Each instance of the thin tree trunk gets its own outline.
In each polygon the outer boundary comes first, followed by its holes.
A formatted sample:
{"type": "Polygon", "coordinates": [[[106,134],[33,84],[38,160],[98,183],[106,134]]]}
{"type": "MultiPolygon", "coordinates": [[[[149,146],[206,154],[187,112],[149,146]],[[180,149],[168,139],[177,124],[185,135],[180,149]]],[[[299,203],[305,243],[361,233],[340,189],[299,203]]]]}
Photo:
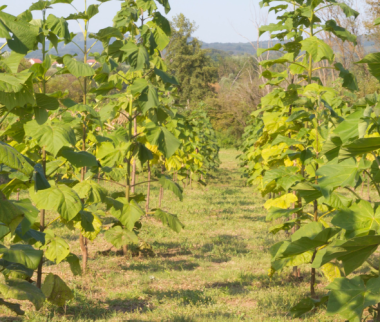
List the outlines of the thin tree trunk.
{"type": "MultiPolygon", "coordinates": [[[[37,273],[37,287],[40,288],[41,288],[42,283],[43,263],[43,258],[42,258],[38,266],[37,273]]],[[[43,208],[40,212],[40,232],[43,232],[45,228],[45,211],[43,208]]],[[[44,175],[46,175],[46,153],[45,148],[43,148],[42,155],[42,162],[44,175]]]]}
{"type": "Polygon", "coordinates": [[[146,215],[149,211],[150,198],[151,184],[151,170],[149,161],[149,159],[147,163],[148,171],[148,183],[147,192],[146,209],[146,215]]]}
{"type": "Polygon", "coordinates": [[[367,193],[368,201],[371,202],[370,191],[370,180],[368,176],[367,177],[367,193]]]}
{"type": "MultiPolygon", "coordinates": [[[[136,158],[133,158],[132,174],[131,183],[131,193],[134,194],[135,192],[135,184],[137,183],[136,178],[136,158]]],[[[137,134],[137,119],[135,115],[134,122],[134,136],[138,135],[137,134]]]]}

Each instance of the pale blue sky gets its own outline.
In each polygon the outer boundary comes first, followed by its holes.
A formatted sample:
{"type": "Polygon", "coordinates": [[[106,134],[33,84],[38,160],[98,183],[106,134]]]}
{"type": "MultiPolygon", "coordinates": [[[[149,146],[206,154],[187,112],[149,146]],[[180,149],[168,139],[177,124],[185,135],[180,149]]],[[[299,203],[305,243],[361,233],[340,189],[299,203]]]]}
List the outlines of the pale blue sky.
{"type": "MultiPolygon", "coordinates": [[[[196,22],[199,28],[194,36],[205,42],[248,42],[243,36],[251,40],[257,39],[257,31],[252,20],[257,21],[260,14],[265,16],[267,11],[263,9],[259,9],[259,0],[171,0],[172,11],[168,15],[169,20],[174,15],[182,13],[191,20],[196,22]]],[[[101,14],[94,18],[90,27],[90,31],[94,32],[102,28],[112,25],[112,19],[117,11],[120,7],[120,1],[113,0],[101,6],[101,14]]],[[[9,5],[4,11],[16,15],[28,8],[35,0],[0,0],[0,5],[9,5]]],[[[51,12],[58,16],[66,16],[74,10],[69,5],[57,4],[51,12]]],[[[77,7],[78,10],[83,10],[84,0],[74,0],[73,4],[77,7]]],[[[80,31],[75,22],[70,24],[70,30],[74,32],[80,31]]],[[[99,3],[94,0],[88,0],[88,4],[95,3],[99,3]]],[[[272,16],[268,22],[272,22],[276,19],[272,16]]]]}

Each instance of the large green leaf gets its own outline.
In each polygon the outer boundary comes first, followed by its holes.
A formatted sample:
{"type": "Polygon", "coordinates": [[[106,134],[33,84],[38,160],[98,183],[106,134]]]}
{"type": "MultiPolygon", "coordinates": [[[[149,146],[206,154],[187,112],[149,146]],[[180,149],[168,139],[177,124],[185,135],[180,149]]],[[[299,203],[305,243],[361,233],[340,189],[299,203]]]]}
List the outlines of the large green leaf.
{"type": "Polygon", "coordinates": [[[48,301],[56,305],[61,307],[65,305],[67,301],[73,299],[74,297],[73,293],[63,280],[59,276],[49,273],[45,279],[41,289],[48,301]]]}
{"type": "Polygon", "coordinates": [[[318,62],[324,59],[326,59],[330,61],[331,62],[334,58],[334,53],[330,46],[327,44],[321,39],[314,36],[313,36],[301,41],[302,46],[302,50],[306,51],[309,55],[310,54],[315,62],[318,62]]]}
{"type": "Polygon", "coordinates": [[[33,168],[28,162],[26,158],[14,148],[0,141],[0,164],[2,164],[6,165],[11,168],[19,171],[23,173],[28,176],[31,176],[33,173],[33,168]]]}
{"type": "Polygon", "coordinates": [[[376,78],[379,80],[380,80],[380,53],[371,53],[366,56],[361,60],[356,64],[368,64],[368,68],[370,73],[376,78]]]}
{"type": "Polygon", "coordinates": [[[135,225],[145,213],[144,212],[139,206],[136,201],[132,200],[129,204],[126,198],[117,198],[116,202],[117,201],[118,201],[122,204],[122,208],[116,209],[119,207],[114,207],[111,209],[111,213],[125,226],[125,228],[131,231],[134,229],[135,225]]]}
{"type": "Polygon", "coordinates": [[[159,151],[163,153],[166,158],[171,157],[177,150],[180,146],[181,142],[171,133],[167,129],[163,127],[158,126],[148,130],[147,139],[150,144],[158,146],[159,151]]]}
{"type": "Polygon", "coordinates": [[[91,180],[87,180],[77,184],[73,189],[78,194],[81,199],[86,199],[86,204],[90,205],[95,203],[99,203],[104,201],[107,194],[107,191],[97,183],[91,180]]]}
{"type": "Polygon", "coordinates": [[[65,147],[63,147],[60,151],[59,155],[64,157],[66,159],[74,166],[78,168],[98,166],[98,163],[95,156],[92,154],[86,151],[75,151],[72,149],[65,147]]]}
{"type": "Polygon", "coordinates": [[[7,28],[12,33],[12,37],[7,39],[8,45],[11,50],[23,54],[27,54],[31,50],[35,49],[37,42],[37,37],[39,33],[39,29],[38,27],[21,20],[16,21],[17,18],[2,11],[0,11],[0,23],[4,24],[7,28]]]}
{"type": "Polygon", "coordinates": [[[142,69],[149,68],[149,55],[145,47],[140,44],[141,45],[136,45],[134,42],[130,41],[120,49],[120,50],[125,52],[128,58],[130,64],[134,72],[135,71],[142,70],[142,69]]]}
{"type": "Polygon", "coordinates": [[[380,138],[378,137],[375,137],[371,138],[366,138],[358,139],[351,143],[342,146],[340,151],[339,154],[339,158],[340,160],[344,160],[348,158],[355,157],[360,155],[369,153],[377,150],[380,149],[380,138]]]}
{"type": "Polygon", "coordinates": [[[343,209],[339,210],[332,220],[332,223],[336,226],[340,227],[347,230],[354,231],[354,235],[360,235],[368,233],[371,230],[380,231],[380,207],[378,207],[375,212],[370,202],[363,200],[358,201],[360,202],[354,203],[349,209],[343,209]]]}
{"type": "Polygon", "coordinates": [[[116,146],[111,142],[102,142],[98,150],[97,157],[100,161],[101,166],[104,167],[112,167],[116,164],[114,163],[119,163],[119,164],[124,162],[124,159],[131,146],[131,143],[121,142],[116,146]]]}
{"type": "Polygon", "coordinates": [[[364,309],[380,302],[380,277],[368,280],[366,284],[360,276],[357,276],[351,279],[345,278],[338,278],[326,287],[330,290],[327,311],[327,315],[333,315],[338,314],[343,318],[351,322],[356,322],[361,320],[364,309]]]}
{"type": "Polygon", "coordinates": [[[54,262],[58,264],[66,258],[70,253],[70,247],[65,240],[59,237],[56,237],[53,232],[49,230],[45,230],[46,236],[46,238],[45,255],[47,259],[54,262]]]}
{"type": "Polygon", "coordinates": [[[9,249],[4,247],[0,249],[0,254],[2,254],[2,259],[3,259],[9,262],[16,263],[20,264],[30,269],[36,270],[42,258],[43,252],[39,250],[34,249],[32,246],[28,245],[16,244],[17,245],[12,245],[9,249]]]}
{"type": "Polygon", "coordinates": [[[59,108],[59,102],[56,98],[49,96],[45,94],[39,93],[37,93],[35,94],[36,98],[36,103],[39,108],[42,108],[48,110],[55,110],[59,108]]]}
{"type": "Polygon", "coordinates": [[[266,218],[266,221],[269,221],[284,217],[288,217],[293,214],[296,213],[302,209],[302,208],[289,209],[285,209],[276,207],[272,207],[268,210],[268,214],[266,218]]]}
{"type": "Polygon", "coordinates": [[[180,200],[181,202],[183,199],[182,190],[180,186],[176,183],[173,181],[169,179],[164,176],[161,176],[159,179],[159,184],[165,189],[173,192],[180,200]]]}
{"type": "Polygon", "coordinates": [[[65,185],[55,185],[48,189],[41,190],[34,194],[32,193],[30,194],[33,201],[39,209],[53,210],[58,212],[66,221],[72,220],[82,209],[82,203],[79,197],[74,190],[69,187],[65,185]]]}
{"type": "Polygon", "coordinates": [[[95,239],[100,232],[102,227],[102,222],[97,215],[88,211],[81,211],[78,215],[74,220],[74,227],[80,230],[82,235],[90,240],[95,240],[95,239]]]}
{"type": "Polygon", "coordinates": [[[69,56],[64,56],[63,61],[65,68],[67,68],[71,74],[78,78],[81,77],[87,77],[95,75],[95,72],[89,65],[74,59],[69,56]]]}
{"type": "Polygon", "coordinates": [[[375,252],[380,242],[380,236],[364,236],[360,237],[356,237],[348,241],[340,240],[336,240],[326,247],[318,251],[311,267],[318,268],[335,259],[341,260],[343,264],[344,270],[347,275],[351,273],[365,262],[369,256],[375,252]]]}
{"type": "Polygon", "coordinates": [[[66,147],[75,146],[76,142],[75,134],[70,126],[61,123],[55,122],[49,122],[42,125],[38,124],[34,119],[24,125],[26,135],[33,139],[37,140],[38,144],[42,147],[45,147],[46,150],[56,156],[63,146],[68,146],[66,147]]]}
{"type": "Polygon", "coordinates": [[[296,173],[300,170],[296,167],[281,167],[279,168],[270,170],[265,172],[263,180],[264,185],[268,184],[273,180],[286,191],[292,186],[296,183],[302,181],[303,177],[299,174],[296,173]]]}
{"type": "Polygon", "coordinates": [[[1,190],[0,193],[0,222],[4,224],[13,232],[14,232],[19,224],[20,224],[24,217],[24,210],[21,209],[13,204],[13,203],[2,197],[3,196],[1,190]]]}
{"type": "Polygon", "coordinates": [[[138,240],[137,236],[135,232],[130,230],[124,229],[120,226],[116,226],[106,231],[105,236],[106,240],[110,243],[117,248],[120,248],[126,245],[133,243],[137,244],[138,240]]]}
{"type": "Polygon", "coordinates": [[[326,189],[330,190],[334,189],[338,187],[346,187],[344,186],[354,187],[358,181],[360,172],[359,165],[354,159],[349,159],[337,164],[327,164],[318,169],[316,173],[318,177],[318,185],[326,189]]]}
{"type": "Polygon", "coordinates": [[[168,226],[169,227],[174,231],[178,233],[183,229],[184,229],[184,225],[180,222],[177,216],[175,215],[170,214],[159,209],[156,209],[155,213],[155,217],[160,220],[163,224],[168,226]]]}
{"type": "Polygon", "coordinates": [[[363,117],[364,109],[358,109],[360,110],[356,111],[345,118],[346,119],[342,122],[334,129],[333,133],[334,133],[339,136],[342,142],[342,143],[346,143],[347,141],[351,139],[356,138],[359,136],[358,124],[361,117],[362,118],[363,117]]]}
{"type": "Polygon", "coordinates": [[[293,317],[293,318],[297,318],[308,312],[312,311],[314,309],[323,305],[327,302],[329,298],[328,296],[325,296],[320,299],[316,299],[308,298],[302,300],[296,305],[292,307],[290,311],[293,317]]]}
{"type": "Polygon", "coordinates": [[[22,234],[25,234],[33,225],[34,224],[39,213],[38,209],[32,205],[31,201],[28,199],[23,199],[18,201],[14,200],[10,201],[12,203],[19,209],[20,209],[24,216],[23,220],[21,222],[21,229],[22,234]]]}
{"type": "Polygon", "coordinates": [[[35,308],[38,310],[41,308],[45,300],[45,297],[41,290],[34,285],[25,280],[15,279],[3,279],[2,277],[0,284],[0,292],[4,299],[13,299],[23,301],[27,300],[34,304],[35,308]]]}

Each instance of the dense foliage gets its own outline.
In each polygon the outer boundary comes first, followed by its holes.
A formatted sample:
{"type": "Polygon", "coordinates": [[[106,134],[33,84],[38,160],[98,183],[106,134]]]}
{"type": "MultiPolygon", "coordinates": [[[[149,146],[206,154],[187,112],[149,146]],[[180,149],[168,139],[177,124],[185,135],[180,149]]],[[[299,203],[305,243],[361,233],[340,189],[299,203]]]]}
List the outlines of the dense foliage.
{"type": "MultiPolygon", "coordinates": [[[[166,212],[162,207],[153,209],[149,207],[150,185],[157,182],[161,187],[161,197],[165,188],[182,200],[182,188],[173,179],[174,173],[177,180],[191,179],[204,184],[210,171],[218,166],[218,150],[209,120],[202,112],[182,116],[175,107],[178,80],[169,74],[161,53],[169,43],[171,30],[168,20],[160,13],[154,0],[125,0],[113,21],[113,26],[100,30],[95,34],[89,34],[88,26],[91,18],[100,13],[100,6],[109,0],[98,0],[99,4],[86,5],[83,12],[77,11],[63,19],[48,12],[57,3],[71,4],[72,0],[40,0],[17,17],[6,13],[6,6],[0,7],[0,38],[6,38],[8,47],[12,50],[10,55],[0,54],[0,171],[6,182],[0,186],[0,218],[1,260],[0,302],[21,315],[21,306],[6,302],[7,298],[31,301],[38,310],[46,299],[61,307],[74,295],[58,275],[49,274],[42,280],[44,263],[57,264],[67,261],[74,275],[86,273],[88,253],[87,244],[104,231],[107,241],[126,252],[128,245],[139,244],[139,232],[146,216],[152,216],[177,233],[184,227],[177,216],[166,212]],[[69,32],[67,20],[75,20],[81,23],[84,41],[82,49],[83,62],[69,54],[59,56],[58,43],[75,43],[75,35],[69,32]],[[77,230],[80,237],[82,268],[78,256],[72,253],[66,240],[55,235],[51,225],[57,222],[71,230],[77,230]],[[69,77],[80,89],[80,94],[70,96],[67,90],[55,90],[50,84],[60,77],[69,77]],[[41,47],[42,62],[20,68],[21,63],[27,53],[41,47]],[[104,49],[102,53],[91,54],[97,62],[91,66],[87,62],[91,47],[87,43],[88,38],[101,42],[104,49]],[[148,188],[145,194],[136,194],[137,178],[137,173],[148,177],[148,188]],[[101,185],[102,181],[112,182],[123,190],[111,194],[101,185]],[[52,222],[46,222],[46,210],[58,215],[52,222]],[[33,11],[42,12],[42,19],[33,19],[33,11]],[[63,66],[52,69],[54,61],[63,66]],[[48,53],[54,47],[58,56],[48,53]],[[32,279],[37,269],[36,284],[32,279]],[[107,226],[102,222],[107,215],[107,226]],[[145,212],[140,205],[145,202],[145,212]]],[[[166,13],[171,10],[168,0],[157,0],[164,8],[166,13]]]]}
{"type": "MultiPolygon", "coordinates": [[[[272,0],[263,0],[260,5],[268,6],[277,13],[279,22],[260,28],[260,33],[270,32],[272,37],[285,42],[268,49],[282,54],[278,59],[261,61],[261,65],[267,69],[262,73],[273,90],[261,100],[260,109],[252,114],[253,122],[245,131],[242,161],[249,183],[255,185],[263,194],[272,196],[264,206],[268,210],[267,221],[286,220],[269,228],[272,235],[286,230],[286,239],[272,246],[270,252],[272,257],[270,275],[287,267],[293,267],[294,277],[299,277],[298,265],[311,265],[310,278],[310,298],[304,299],[291,310],[294,317],[298,317],[318,307],[327,306],[327,315],[338,314],[347,321],[359,321],[370,315],[379,320],[379,268],[374,254],[380,243],[378,219],[378,204],[362,199],[355,190],[367,176],[380,195],[378,178],[380,165],[378,151],[380,147],[378,120],[378,94],[372,94],[355,101],[349,100],[338,91],[325,85],[318,71],[325,69],[337,70],[344,89],[354,92],[358,90],[356,77],[336,60],[333,49],[322,39],[317,36],[320,32],[331,33],[343,41],[356,43],[356,37],[333,20],[322,21],[319,15],[324,8],[335,6],[348,17],[356,18],[359,14],[343,2],[332,0],[304,1],[284,1],[280,5],[272,0]],[[327,287],[328,292],[317,296],[315,289],[316,270],[320,270],[330,283],[327,287]],[[283,66],[282,72],[274,72],[271,67],[275,65],[283,66]],[[357,269],[370,266],[370,272],[362,273],[357,269]]],[[[367,64],[369,72],[380,80],[378,68],[380,53],[366,55],[358,64],[367,64]]]]}

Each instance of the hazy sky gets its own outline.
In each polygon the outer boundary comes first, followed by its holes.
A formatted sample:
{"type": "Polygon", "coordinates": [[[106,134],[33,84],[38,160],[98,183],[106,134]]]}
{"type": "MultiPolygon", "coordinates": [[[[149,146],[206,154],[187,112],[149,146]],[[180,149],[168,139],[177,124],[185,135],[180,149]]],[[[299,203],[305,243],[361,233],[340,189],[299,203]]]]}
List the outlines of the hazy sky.
{"type": "MultiPolygon", "coordinates": [[[[265,16],[266,11],[259,8],[258,4],[259,0],[171,0],[172,11],[168,15],[169,20],[174,15],[182,13],[191,20],[196,22],[199,28],[194,36],[205,42],[248,42],[242,36],[252,40],[257,39],[257,31],[252,20],[256,21],[260,15],[265,16]]],[[[121,6],[119,1],[114,0],[101,5],[101,14],[95,17],[90,27],[90,31],[95,32],[98,30],[112,25],[112,19],[121,6]]],[[[35,0],[0,0],[0,6],[5,4],[9,6],[3,11],[16,15],[28,8],[35,0]]],[[[70,5],[56,4],[51,12],[58,16],[66,16],[74,10],[70,5]]],[[[78,10],[83,10],[84,0],[74,0],[73,3],[78,10]]],[[[75,22],[70,24],[70,30],[77,33],[79,29],[75,22]]],[[[88,4],[95,3],[99,3],[94,0],[88,0],[88,4]]],[[[275,20],[273,16],[268,20],[272,23],[275,20]]],[[[37,14],[35,13],[35,18],[39,18],[37,14]]]]}

